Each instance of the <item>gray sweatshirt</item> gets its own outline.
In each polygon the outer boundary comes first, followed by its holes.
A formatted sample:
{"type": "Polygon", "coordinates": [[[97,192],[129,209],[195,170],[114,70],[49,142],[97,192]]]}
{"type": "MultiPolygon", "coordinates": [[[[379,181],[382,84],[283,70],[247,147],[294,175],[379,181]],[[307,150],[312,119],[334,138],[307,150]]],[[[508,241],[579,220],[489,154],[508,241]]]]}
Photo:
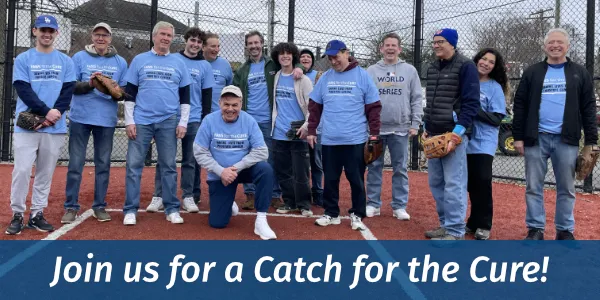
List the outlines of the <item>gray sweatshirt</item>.
{"type": "Polygon", "coordinates": [[[381,60],[367,69],[368,73],[374,81],[378,89],[382,106],[381,115],[381,134],[398,133],[402,135],[407,134],[410,128],[418,129],[422,122],[423,113],[422,94],[422,89],[418,73],[415,67],[399,59],[396,64],[387,65],[381,60]]]}

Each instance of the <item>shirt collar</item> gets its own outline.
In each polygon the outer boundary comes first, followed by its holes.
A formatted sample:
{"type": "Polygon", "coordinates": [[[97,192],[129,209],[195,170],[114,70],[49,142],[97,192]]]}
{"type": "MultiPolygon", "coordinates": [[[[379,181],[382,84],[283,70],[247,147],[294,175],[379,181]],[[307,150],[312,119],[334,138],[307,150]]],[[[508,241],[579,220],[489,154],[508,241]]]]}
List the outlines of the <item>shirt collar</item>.
{"type": "Polygon", "coordinates": [[[170,53],[170,51],[168,52],[164,55],[160,55],[155,51],[153,47],[152,46],[151,51],[152,53],[158,56],[168,56],[170,53]]]}

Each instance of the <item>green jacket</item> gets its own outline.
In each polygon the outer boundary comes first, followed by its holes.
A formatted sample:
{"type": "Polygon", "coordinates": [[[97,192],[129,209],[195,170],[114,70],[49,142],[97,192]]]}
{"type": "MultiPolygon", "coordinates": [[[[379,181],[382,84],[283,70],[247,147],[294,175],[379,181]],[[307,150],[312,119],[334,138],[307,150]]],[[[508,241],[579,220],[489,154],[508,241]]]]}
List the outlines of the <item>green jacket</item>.
{"type": "MultiPolygon", "coordinates": [[[[249,58],[246,62],[237,69],[234,75],[233,81],[233,85],[239,87],[243,94],[242,106],[242,110],[247,111],[248,87],[248,78],[250,70],[250,66],[253,61],[249,58]]],[[[273,107],[273,100],[274,78],[277,72],[281,69],[279,65],[274,62],[270,57],[262,55],[265,61],[265,65],[264,69],[265,77],[269,99],[270,111],[272,111],[273,107]]],[[[300,68],[304,71],[303,65],[299,63],[295,66],[300,68]]]]}

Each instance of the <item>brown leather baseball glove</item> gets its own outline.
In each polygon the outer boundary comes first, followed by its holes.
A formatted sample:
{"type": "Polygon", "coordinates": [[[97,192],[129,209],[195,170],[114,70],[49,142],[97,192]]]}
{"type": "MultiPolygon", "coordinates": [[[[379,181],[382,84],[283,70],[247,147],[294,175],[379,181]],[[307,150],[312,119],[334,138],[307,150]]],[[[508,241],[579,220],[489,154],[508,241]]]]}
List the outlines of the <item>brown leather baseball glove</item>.
{"type": "Polygon", "coordinates": [[[440,158],[448,155],[447,148],[450,141],[453,141],[456,147],[462,142],[462,138],[458,135],[452,132],[449,132],[442,134],[423,139],[423,150],[425,154],[428,159],[435,158],[440,158]]]}
{"type": "Polygon", "coordinates": [[[38,115],[33,113],[29,111],[22,111],[18,116],[16,125],[21,128],[28,130],[35,130],[43,124],[45,120],[46,120],[44,116],[38,115]]]}
{"type": "Polygon", "coordinates": [[[578,156],[576,163],[576,180],[584,180],[592,171],[595,166],[597,161],[600,156],[600,147],[595,145],[588,145],[583,148],[581,152],[578,156]]]}
{"type": "Polygon", "coordinates": [[[109,77],[105,75],[101,74],[95,74],[92,78],[92,83],[94,88],[103,93],[112,96],[113,100],[118,101],[122,100],[127,95],[121,88],[116,81],[109,77]]]}
{"type": "Polygon", "coordinates": [[[383,144],[380,140],[378,136],[370,136],[369,139],[365,145],[364,150],[364,159],[367,166],[376,160],[382,155],[383,151],[383,144]]]}

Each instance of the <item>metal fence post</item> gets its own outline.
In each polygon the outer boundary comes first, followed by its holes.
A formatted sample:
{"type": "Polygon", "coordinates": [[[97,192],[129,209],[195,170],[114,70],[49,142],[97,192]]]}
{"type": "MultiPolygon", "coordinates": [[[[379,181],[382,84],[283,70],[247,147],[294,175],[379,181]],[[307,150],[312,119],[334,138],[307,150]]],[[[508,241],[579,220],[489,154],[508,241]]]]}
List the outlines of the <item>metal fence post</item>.
{"type": "Polygon", "coordinates": [[[152,0],[151,3],[151,24],[150,31],[150,48],[154,47],[153,46],[152,35],[153,27],[156,25],[158,16],[158,0],[152,0]]]}
{"type": "MultiPolygon", "coordinates": [[[[586,68],[590,74],[591,78],[595,77],[594,76],[594,59],[595,37],[595,0],[587,0],[587,10],[586,33],[586,68]]],[[[593,168],[591,173],[585,178],[583,188],[584,192],[591,193],[593,190],[593,168]]]]}
{"type": "Polygon", "coordinates": [[[288,42],[293,44],[294,40],[295,12],[295,0],[289,0],[288,24],[288,42]]]}
{"type": "MultiPolygon", "coordinates": [[[[417,70],[419,75],[421,74],[421,59],[422,51],[421,47],[422,39],[422,24],[423,16],[422,11],[423,0],[415,0],[414,25],[414,29],[413,62],[414,66],[417,70]]],[[[411,156],[411,170],[419,170],[419,135],[412,137],[411,156]]]]}
{"type": "Polygon", "coordinates": [[[10,154],[10,140],[11,134],[10,125],[10,121],[12,114],[12,84],[13,64],[15,36],[16,4],[18,0],[9,0],[8,17],[7,23],[8,25],[6,33],[6,41],[4,67],[4,88],[3,93],[4,97],[2,121],[2,130],[1,161],[8,161],[10,154]]]}

